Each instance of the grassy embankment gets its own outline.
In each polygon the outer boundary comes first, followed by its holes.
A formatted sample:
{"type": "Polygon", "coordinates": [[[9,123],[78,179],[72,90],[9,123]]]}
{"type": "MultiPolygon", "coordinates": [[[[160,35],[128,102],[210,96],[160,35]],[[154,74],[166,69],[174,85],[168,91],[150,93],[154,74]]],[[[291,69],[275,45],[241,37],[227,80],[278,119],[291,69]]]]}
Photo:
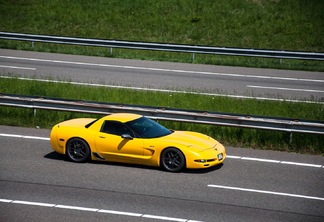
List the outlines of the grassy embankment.
{"type": "MultiPolygon", "coordinates": [[[[281,50],[313,51],[320,52],[324,51],[324,15],[322,11],[324,2],[320,0],[221,0],[217,1],[173,0],[148,1],[132,0],[117,1],[59,0],[48,1],[26,0],[10,1],[0,0],[0,31],[53,35],[122,40],[172,43],[232,47],[259,48],[281,50]]],[[[240,100],[183,94],[144,93],[139,91],[115,90],[100,88],[87,88],[67,85],[25,82],[1,79],[1,92],[45,96],[100,101],[203,110],[286,117],[301,119],[323,120],[323,105],[247,100],[240,100]]],[[[213,136],[228,145],[263,148],[271,148],[301,152],[323,153],[323,136],[297,134],[293,136],[293,143],[289,144],[289,134],[277,132],[173,123],[166,123],[168,127],[178,129],[197,130],[213,136]]],[[[28,42],[0,40],[0,48],[5,48],[114,57],[183,62],[191,62],[191,54],[118,49],[114,49],[112,56],[107,48],[57,45],[36,43],[34,47],[28,42]]],[[[324,62],[288,60],[283,60],[281,64],[278,59],[247,58],[227,56],[195,55],[195,63],[222,65],[228,65],[324,71],[324,62]]],[[[29,110],[0,107],[1,124],[49,127],[56,122],[81,115],[69,113],[38,111],[36,116],[29,110]]]]}
{"type": "MultiPolygon", "coordinates": [[[[324,17],[322,11],[324,4],[322,0],[207,0],[203,1],[189,0],[160,0],[156,1],[134,0],[113,1],[63,0],[44,1],[30,0],[22,0],[14,1],[0,0],[0,31],[38,34],[122,40],[186,44],[264,49],[324,52],[324,47],[324,17]]],[[[136,50],[114,49],[110,56],[110,50],[105,48],[68,46],[37,43],[33,49],[31,43],[1,40],[0,48],[7,48],[53,52],[57,52],[142,59],[184,62],[191,62],[191,54],[158,52],[136,50]]],[[[289,69],[324,70],[323,62],[290,60],[283,60],[281,64],[279,59],[269,59],[205,55],[195,55],[195,63],[260,67],[267,67],[289,69]]]]}

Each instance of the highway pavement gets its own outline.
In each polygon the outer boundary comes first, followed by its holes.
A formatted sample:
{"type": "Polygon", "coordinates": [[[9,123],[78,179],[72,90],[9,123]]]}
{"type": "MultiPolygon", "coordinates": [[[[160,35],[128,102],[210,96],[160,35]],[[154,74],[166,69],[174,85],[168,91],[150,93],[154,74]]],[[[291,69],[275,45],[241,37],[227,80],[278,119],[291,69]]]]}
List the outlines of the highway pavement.
{"type": "Polygon", "coordinates": [[[0,221],[137,221],[141,222],[150,221],[261,221],[324,221],[324,157],[280,152],[227,147],[228,157],[222,165],[208,170],[185,170],[180,173],[173,173],[165,172],[158,168],[124,164],[93,162],[79,164],[70,162],[63,156],[52,151],[49,141],[49,130],[4,126],[0,126],[0,221]]]}
{"type": "Polygon", "coordinates": [[[107,58],[102,57],[70,55],[12,50],[0,49],[0,76],[19,76],[25,78],[64,80],[77,83],[108,86],[132,88],[142,90],[180,91],[185,92],[202,93],[214,95],[224,95],[233,97],[246,98],[252,97],[261,99],[309,101],[323,101],[324,95],[324,72],[318,72],[282,70],[219,66],[149,61],[107,58]]]}

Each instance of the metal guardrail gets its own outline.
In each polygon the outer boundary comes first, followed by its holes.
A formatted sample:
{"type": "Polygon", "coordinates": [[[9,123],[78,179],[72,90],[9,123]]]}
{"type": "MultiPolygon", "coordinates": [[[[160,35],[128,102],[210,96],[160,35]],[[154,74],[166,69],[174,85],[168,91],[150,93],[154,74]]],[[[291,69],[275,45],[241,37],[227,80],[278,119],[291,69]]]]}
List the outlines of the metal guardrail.
{"type": "Polygon", "coordinates": [[[258,49],[234,48],[220,47],[202,46],[198,46],[175,44],[150,43],[144,42],[135,42],[115,40],[108,40],[85,38],[80,38],[56,36],[39,35],[31,34],[16,33],[4,32],[0,32],[0,39],[30,41],[34,44],[34,42],[39,42],[63,44],[67,44],[87,46],[97,46],[115,48],[135,49],[146,50],[166,51],[173,52],[181,52],[192,53],[194,58],[194,53],[226,55],[239,56],[262,57],[268,58],[289,59],[311,60],[315,60],[324,61],[324,53],[309,52],[287,51],[281,51],[258,49]]]}
{"type": "Polygon", "coordinates": [[[88,101],[66,100],[18,95],[0,94],[0,106],[28,108],[36,110],[38,109],[75,112],[94,114],[101,114],[106,115],[112,113],[122,112],[127,113],[135,113],[150,117],[151,119],[160,120],[194,123],[225,126],[249,128],[271,130],[284,131],[292,133],[297,132],[301,133],[324,134],[324,122],[319,122],[282,118],[255,116],[237,114],[210,112],[185,110],[169,109],[157,107],[139,106],[111,103],[97,103],[88,101]]]}

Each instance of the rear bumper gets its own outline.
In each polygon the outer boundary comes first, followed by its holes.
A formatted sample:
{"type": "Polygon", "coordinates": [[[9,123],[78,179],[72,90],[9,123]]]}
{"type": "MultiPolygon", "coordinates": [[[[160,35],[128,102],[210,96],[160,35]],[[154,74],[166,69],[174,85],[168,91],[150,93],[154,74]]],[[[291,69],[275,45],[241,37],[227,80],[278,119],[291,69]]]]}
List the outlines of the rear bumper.
{"type": "Polygon", "coordinates": [[[57,125],[53,127],[50,134],[50,142],[53,149],[55,151],[58,153],[63,154],[65,154],[64,144],[61,144],[63,143],[59,141],[57,133],[57,128],[58,126],[57,125]]]}

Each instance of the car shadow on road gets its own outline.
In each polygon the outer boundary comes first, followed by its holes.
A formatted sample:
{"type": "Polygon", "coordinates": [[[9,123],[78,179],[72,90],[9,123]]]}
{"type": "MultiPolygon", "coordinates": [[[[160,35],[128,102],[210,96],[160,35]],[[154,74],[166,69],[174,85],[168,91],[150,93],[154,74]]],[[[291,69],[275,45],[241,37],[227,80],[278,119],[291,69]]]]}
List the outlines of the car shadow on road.
{"type": "Polygon", "coordinates": [[[204,174],[212,172],[219,170],[223,167],[223,163],[219,164],[215,166],[209,168],[199,169],[187,169],[183,170],[183,173],[194,174],[204,174]]]}
{"type": "Polygon", "coordinates": [[[56,152],[52,152],[47,154],[43,157],[45,158],[54,160],[58,160],[69,161],[67,157],[64,155],[60,154],[56,152]]]}
{"type": "MultiPolygon", "coordinates": [[[[125,167],[129,167],[141,169],[150,170],[154,170],[163,172],[167,172],[159,167],[157,167],[142,165],[125,163],[121,163],[104,161],[100,161],[88,160],[88,161],[84,163],[87,163],[99,165],[116,166],[125,167]]],[[[185,169],[176,173],[193,174],[204,174],[212,172],[221,169],[223,165],[223,163],[220,164],[213,167],[202,169],[185,169]]],[[[65,155],[63,155],[53,151],[45,155],[44,158],[50,159],[53,160],[57,160],[67,162],[69,162],[73,164],[84,164],[82,163],[74,163],[65,155]]]]}

